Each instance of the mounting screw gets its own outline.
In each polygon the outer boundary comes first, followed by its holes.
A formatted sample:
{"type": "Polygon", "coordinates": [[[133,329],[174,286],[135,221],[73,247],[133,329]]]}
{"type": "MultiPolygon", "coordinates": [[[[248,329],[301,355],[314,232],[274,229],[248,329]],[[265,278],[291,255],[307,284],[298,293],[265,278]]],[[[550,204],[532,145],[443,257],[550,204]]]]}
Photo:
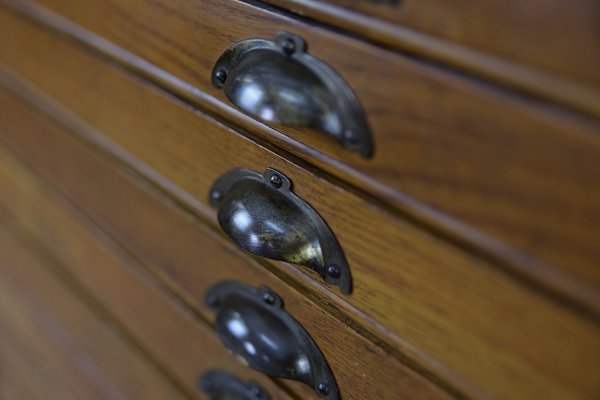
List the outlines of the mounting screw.
{"type": "Polygon", "coordinates": [[[340,269],[337,265],[331,264],[327,267],[327,274],[332,278],[336,279],[340,278],[341,274],[341,270],[340,269]]]}
{"type": "Polygon", "coordinates": [[[275,298],[273,294],[269,292],[265,292],[264,294],[263,292],[262,298],[264,302],[270,305],[273,305],[275,302],[275,298]]]}
{"type": "Polygon", "coordinates": [[[211,200],[214,202],[218,202],[222,199],[223,195],[220,191],[216,190],[211,193],[211,200]]]}
{"type": "Polygon", "coordinates": [[[206,303],[209,307],[214,308],[218,306],[219,304],[219,299],[217,295],[213,294],[209,294],[206,298],[206,303]]]}
{"type": "Polygon", "coordinates": [[[296,44],[293,39],[289,38],[287,38],[281,43],[281,47],[283,51],[286,55],[292,55],[296,50],[296,44]]]}
{"type": "Polygon", "coordinates": [[[357,133],[354,130],[348,129],[344,131],[343,135],[345,140],[350,143],[354,144],[358,143],[360,138],[359,137],[357,133]]]}
{"type": "Polygon", "coordinates": [[[274,174],[270,177],[270,181],[273,187],[274,186],[276,188],[280,188],[283,182],[283,181],[280,175],[276,174],[274,174]]]}
{"type": "Polygon", "coordinates": [[[328,395],[330,391],[328,386],[327,385],[323,383],[319,383],[317,388],[319,392],[323,395],[328,395]]]}
{"type": "Polygon", "coordinates": [[[214,76],[216,80],[222,88],[227,78],[227,74],[226,70],[221,68],[216,71],[214,76]]]}

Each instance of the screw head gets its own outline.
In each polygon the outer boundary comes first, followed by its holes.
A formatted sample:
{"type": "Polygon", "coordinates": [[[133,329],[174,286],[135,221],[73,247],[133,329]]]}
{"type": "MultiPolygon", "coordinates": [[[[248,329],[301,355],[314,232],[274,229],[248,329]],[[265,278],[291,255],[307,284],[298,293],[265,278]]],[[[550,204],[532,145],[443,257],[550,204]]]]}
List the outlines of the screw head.
{"type": "Polygon", "coordinates": [[[223,194],[219,191],[216,190],[211,193],[211,200],[214,202],[219,202],[221,199],[222,201],[223,194]]]}
{"type": "Polygon", "coordinates": [[[328,395],[330,391],[329,387],[324,383],[319,383],[317,388],[319,392],[323,395],[328,395]]]}
{"type": "Polygon", "coordinates": [[[354,130],[348,129],[346,130],[345,130],[343,135],[345,140],[349,142],[350,143],[354,143],[352,144],[358,143],[359,139],[360,139],[358,135],[354,130]]]}
{"type": "Polygon", "coordinates": [[[341,274],[341,270],[340,269],[337,265],[331,264],[327,267],[327,274],[332,278],[336,279],[340,278],[341,274]]]}
{"type": "Polygon", "coordinates": [[[296,44],[293,39],[289,38],[287,38],[281,43],[281,47],[285,54],[289,55],[293,54],[296,50],[296,44]]]}
{"type": "Polygon", "coordinates": [[[283,182],[281,175],[275,174],[270,177],[270,181],[273,187],[274,186],[276,188],[280,188],[283,182]]]}
{"type": "Polygon", "coordinates": [[[214,76],[216,80],[219,84],[221,86],[224,84],[227,78],[227,72],[223,69],[221,68],[216,71],[214,76]]]}
{"type": "Polygon", "coordinates": [[[264,302],[270,305],[273,305],[275,302],[275,298],[273,294],[269,292],[265,292],[264,294],[263,292],[262,298],[264,302]]]}
{"type": "Polygon", "coordinates": [[[217,295],[213,294],[209,294],[206,298],[206,303],[209,307],[214,308],[218,306],[219,304],[219,299],[217,295]]]}

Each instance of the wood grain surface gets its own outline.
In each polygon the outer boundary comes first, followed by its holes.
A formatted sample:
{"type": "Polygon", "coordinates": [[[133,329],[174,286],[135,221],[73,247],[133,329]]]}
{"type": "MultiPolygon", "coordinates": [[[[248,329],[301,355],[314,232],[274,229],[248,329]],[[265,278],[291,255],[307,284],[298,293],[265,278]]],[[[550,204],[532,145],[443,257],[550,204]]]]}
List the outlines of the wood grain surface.
{"type": "MultiPolygon", "coordinates": [[[[87,179],[78,180],[81,186],[66,195],[75,197],[94,187],[94,193],[87,192],[101,201],[93,204],[77,203],[86,212],[107,232],[119,240],[129,253],[149,267],[168,288],[168,293],[175,293],[206,320],[214,320],[213,312],[204,304],[204,295],[210,287],[224,280],[237,280],[254,286],[267,285],[284,299],[286,310],[300,322],[322,349],[333,370],[344,399],[395,399],[402,396],[418,399],[450,399],[448,394],[337,320],[259,265],[252,263],[231,245],[223,245],[213,232],[125,179],[97,161],[96,168],[70,163],[72,169],[87,168],[87,179]],[[102,202],[108,208],[98,208],[102,202]],[[91,178],[95,185],[87,185],[91,178]]],[[[50,234],[54,239],[40,239],[55,249],[67,246],[72,234],[68,230],[57,228],[62,222],[57,218],[59,205],[53,205],[53,196],[16,162],[5,155],[0,163],[0,187],[9,188],[10,193],[0,195],[0,200],[18,220],[34,234],[41,236],[50,234]]],[[[71,162],[90,157],[90,153],[72,154],[76,150],[72,144],[63,148],[62,155],[71,162]]],[[[295,385],[303,398],[317,397],[303,386],[295,385]]],[[[38,123],[37,132],[41,132],[43,125],[38,123]]],[[[44,128],[45,134],[50,134],[51,128],[44,128]]]]}
{"type": "MultiPolygon", "coordinates": [[[[355,294],[343,298],[319,286],[290,266],[279,263],[272,264],[276,271],[282,271],[315,292],[330,312],[361,331],[372,332],[400,349],[399,358],[408,356],[465,393],[487,392],[499,398],[526,398],[542,392],[549,398],[594,395],[598,389],[589,369],[580,368],[598,362],[599,338],[596,324],[574,314],[538,293],[533,293],[494,267],[451,246],[410,224],[394,218],[350,193],[323,180],[239,135],[207,120],[185,107],[87,55],[41,35],[35,53],[41,55],[46,48],[64,62],[63,69],[52,69],[52,79],[42,83],[43,87],[123,147],[116,146],[94,131],[82,127],[88,139],[107,148],[175,197],[177,201],[215,226],[214,213],[205,204],[210,185],[220,174],[236,165],[259,170],[271,165],[287,174],[295,183],[296,191],[321,213],[336,233],[350,261],[355,281],[355,294]],[[123,148],[135,154],[133,159],[123,148]]],[[[67,158],[68,140],[48,134],[40,136],[33,127],[28,132],[23,127],[24,120],[9,112],[3,119],[6,125],[4,138],[44,175],[73,196],[73,201],[94,216],[109,204],[127,203],[127,195],[118,201],[104,201],[91,185],[80,184],[92,177],[99,186],[103,175],[83,170],[92,157],[79,155],[80,149],[67,158]]],[[[111,232],[125,242],[133,236],[130,226],[131,211],[124,212],[111,223],[120,225],[111,232]]],[[[151,251],[156,244],[139,249],[140,254],[151,251]]],[[[105,187],[104,195],[120,193],[105,187]]],[[[61,115],[60,110],[50,107],[51,113],[61,115]]]]}
{"type": "MultiPolygon", "coordinates": [[[[118,337],[114,329],[96,316],[94,312],[53,275],[48,266],[31,255],[32,251],[18,242],[10,232],[2,229],[0,233],[0,312],[3,329],[17,330],[17,337],[23,337],[33,344],[25,347],[35,350],[38,358],[47,357],[73,389],[77,397],[88,399],[180,399],[189,398],[170,382],[141,355],[135,353],[129,345],[118,337]]],[[[47,396],[56,400],[62,396],[61,392],[50,391],[47,396]]],[[[32,379],[31,383],[34,387],[37,383],[32,379]]],[[[6,185],[2,190],[11,190],[6,185]]]]}
{"type": "MultiPolygon", "coordinates": [[[[86,229],[94,229],[79,224],[64,205],[59,205],[49,196],[36,197],[35,184],[31,179],[23,179],[3,164],[3,177],[10,176],[17,179],[19,187],[11,187],[10,195],[23,194],[21,214],[16,213],[15,203],[11,203],[8,210],[3,206],[4,225],[8,224],[12,230],[19,229],[35,237],[35,244],[46,246],[41,252],[63,266],[62,273],[78,287],[78,292],[88,292],[95,297],[98,307],[114,317],[113,323],[140,349],[185,392],[187,398],[205,398],[196,390],[195,383],[197,378],[203,371],[214,368],[228,370],[246,379],[255,379],[277,399],[289,399],[288,394],[263,376],[250,370],[239,363],[225,350],[210,328],[168,295],[162,292],[144,272],[124,267],[126,255],[113,254],[109,243],[102,243],[86,229]],[[12,217],[6,217],[8,211],[12,212],[12,217]]],[[[80,398],[97,398],[91,391],[84,393],[86,382],[80,375],[74,373],[67,375],[73,385],[85,385],[77,393],[80,398]]],[[[84,314],[71,315],[76,320],[84,318],[84,314]]],[[[312,399],[317,397],[303,394],[302,398],[312,399]]],[[[95,371],[91,371],[92,376],[103,377],[95,371]]],[[[143,383],[150,388],[152,384],[145,379],[143,383]]],[[[121,398],[111,393],[107,398],[121,398]]],[[[30,262],[21,269],[25,273],[30,262]]],[[[8,257],[9,251],[3,251],[2,255],[8,257]]],[[[173,396],[159,396],[158,398],[173,398],[173,396]]],[[[57,349],[56,355],[65,354],[57,349]]],[[[95,351],[102,350],[99,343],[95,351]]],[[[16,311],[15,316],[24,315],[16,311]]],[[[106,348],[104,353],[110,352],[110,348],[106,348]]],[[[155,398],[142,396],[136,398],[155,398]]],[[[4,163],[8,158],[2,157],[4,163]]]]}
{"type": "Polygon", "coordinates": [[[370,39],[451,64],[515,86],[560,100],[579,104],[578,94],[589,87],[597,92],[600,87],[600,52],[592,50],[600,47],[600,4],[593,0],[466,1],[462,0],[389,1],[347,0],[267,0],[263,2],[287,9],[298,14],[364,35],[370,39]],[[547,80],[558,81],[549,87],[547,80]],[[559,82],[566,79],[572,83],[559,82]]]}
{"type": "Polygon", "coordinates": [[[48,399],[50,392],[56,399],[73,400],[77,399],[71,388],[69,388],[55,366],[48,360],[42,356],[43,352],[39,351],[36,343],[28,342],[20,332],[16,332],[4,321],[0,329],[0,363],[1,367],[0,382],[0,395],[2,399],[35,400],[41,400],[48,399]]]}
{"type": "MultiPolygon", "coordinates": [[[[214,99],[226,100],[221,92],[211,87],[209,78],[212,65],[224,49],[236,41],[252,37],[272,37],[277,30],[289,30],[302,36],[308,41],[311,53],[329,63],[347,79],[364,105],[375,136],[376,154],[372,160],[364,160],[341,149],[337,144],[317,133],[278,127],[281,133],[255,123],[251,131],[354,185],[382,198],[385,203],[470,248],[483,254],[524,277],[535,280],[583,303],[597,295],[600,279],[596,261],[600,256],[596,232],[600,222],[600,210],[596,199],[600,194],[600,180],[598,123],[576,118],[558,109],[542,107],[438,68],[235,1],[154,1],[128,0],[116,2],[92,1],[73,7],[71,0],[42,0],[45,4],[148,61],[143,61],[103,40],[42,12],[44,17],[70,30],[91,45],[105,50],[136,71],[167,83],[179,96],[183,92],[229,114],[218,114],[227,119],[239,120],[240,115],[214,99]],[[545,263],[553,264],[569,274],[545,274],[545,263]],[[582,292],[569,275],[577,276],[588,289],[582,292]],[[199,94],[196,88],[206,91],[210,96],[199,94]]],[[[48,75],[32,70],[51,63],[62,64],[49,52],[41,52],[34,57],[13,40],[10,25],[4,23],[3,57],[17,70],[29,71],[41,79],[48,75]],[[52,60],[40,62],[45,53],[52,60]]],[[[17,1],[30,15],[41,11],[28,2],[17,1]]]]}

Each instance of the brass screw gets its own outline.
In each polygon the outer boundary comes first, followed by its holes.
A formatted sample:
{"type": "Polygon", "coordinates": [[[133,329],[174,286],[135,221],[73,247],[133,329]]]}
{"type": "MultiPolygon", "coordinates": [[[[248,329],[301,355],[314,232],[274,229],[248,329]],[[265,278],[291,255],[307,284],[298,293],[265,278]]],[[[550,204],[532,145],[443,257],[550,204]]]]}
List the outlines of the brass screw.
{"type": "Polygon", "coordinates": [[[222,198],[223,196],[221,192],[216,190],[211,193],[211,200],[214,202],[219,202],[222,198]]]}
{"type": "Polygon", "coordinates": [[[290,38],[287,38],[282,42],[281,47],[285,54],[289,55],[293,54],[296,50],[296,45],[294,41],[290,38]]]}
{"type": "Polygon", "coordinates": [[[270,181],[273,187],[274,186],[276,188],[280,188],[283,182],[283,181],[280,175],[276,174],[275,174],[270,177],[270,181]]]}
{"type": "Polygon", "coordinates": [[[213,294],[209,294],[206,299],[206,303],[209,307],[214,308],[218,306],[219,304],[219,299],[217,295],[213,294]]]}
{"type": "Polygon", "coordinates": [[[224,69],[220,68],[222,69],[217,70],[214,75],[216,79],[219,84],[219,86],[223,86],[227,78],[227,73],[224,69]]]}
{"type": "Polygon", "coordinates": [[[328,395],[330,391],[328,386],[327,385],[323,383],[319,383],[317,388],[320,393],[324,395],[328,395]]]}
{"type": "Polygon", "coordinates": [[[327,274],[331,277],[335,279],[336,279],[340,278],[341,274],[341,270],[340,269],[337,265],[332,264],[327,267],[327,274]]]}
{"type": "Polygon", "coordinates": [[[344,138],[350,143],[354,144],[358,143],[359,139],[359,137],[357,133],[354,130],[348,129],[344,131],[344,138]]]}
{"type": "Polygon", "coordinates": [[[263,301],[265,301],[265,303],[272,305],[275,303],[275,298],[272,293],[268,292],[265,292],[262,297],[263,301]]]}

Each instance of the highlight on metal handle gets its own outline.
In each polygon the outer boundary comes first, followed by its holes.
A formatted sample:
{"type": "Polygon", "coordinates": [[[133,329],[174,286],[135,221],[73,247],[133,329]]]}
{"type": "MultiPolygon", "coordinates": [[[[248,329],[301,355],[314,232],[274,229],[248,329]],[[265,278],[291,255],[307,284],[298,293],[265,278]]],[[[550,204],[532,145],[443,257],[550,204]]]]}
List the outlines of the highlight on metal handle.
{"type": "Polygon", "coordinates": [[[265,285],[254,288],[235,281],[224,281],[211,288],[206,295],[206,304],[217,312],[215,326],[218,335],[225,346],[243,363],[270,376],[295,380],[309,385],[319,395],[328,400],[339,400],[339,392],[333,375],[323,355],[311,337],[293,317],[284,310],[282,299],[265,285]]]}
{"type": "Polygon", "coordinates": [[[212,84],[218,88],[222,88],[226,96],[239,108],[262,121],[291,126],[304,126],[314,128],[336,138],[345,148],[357,152],[367,159],[373,155],[373,143],[370,131],[363,109],[351,88],[332,68],[306,51],[306,42],[301,38],[288,32],[279,32],[275,40],[257,39],[249,39],[236,43],[224,52],[214,66],[212,73],[212,84]]]}
{"type": "Polygon", "coordinates": [[[292,192],[292,183],[283,173],[268,167],[263,174],[244,169],[236,169],[228,171],[215,182],[210,193],[210,201],[213,206],[218,207],[218,222],[225,233],[237,244],[246,250],[263,257],[307,266],[317,272],[326,282],[338,286],[342,292],[347,294],[351,292],[352,282],[350,271],[344,255],[333,233],[313,208],[292,192]]]}
{"type": "Polygon", "coordinates": [[[244,382],[239,379],[235,376],[227,372],[219,370],[209,370],[200,377],[197,384],[200,389],[206,394],[210,400],[271,400],[271,396],[261,387],[256,383],[252,381],[244,382]]]}

